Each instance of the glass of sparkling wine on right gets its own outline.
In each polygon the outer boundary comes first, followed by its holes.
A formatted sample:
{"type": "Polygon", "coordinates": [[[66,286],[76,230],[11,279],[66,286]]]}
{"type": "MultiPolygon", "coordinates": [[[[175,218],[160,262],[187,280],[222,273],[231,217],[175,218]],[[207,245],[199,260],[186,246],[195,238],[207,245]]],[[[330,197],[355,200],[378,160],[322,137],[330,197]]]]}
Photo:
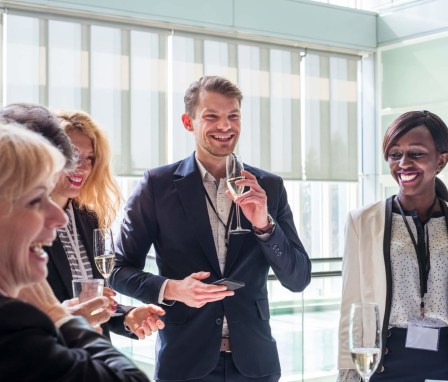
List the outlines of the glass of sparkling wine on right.
{"type": "Polygon", "coordinates": [[[378,366],[381,356],[381,330],[379,322],[379,309],[377,304],[373,303],[355,303],[351,305],[349,333],[349,347],[352,359],[357,371],[364,382],[368,382],[371,376],[378,366]]]}

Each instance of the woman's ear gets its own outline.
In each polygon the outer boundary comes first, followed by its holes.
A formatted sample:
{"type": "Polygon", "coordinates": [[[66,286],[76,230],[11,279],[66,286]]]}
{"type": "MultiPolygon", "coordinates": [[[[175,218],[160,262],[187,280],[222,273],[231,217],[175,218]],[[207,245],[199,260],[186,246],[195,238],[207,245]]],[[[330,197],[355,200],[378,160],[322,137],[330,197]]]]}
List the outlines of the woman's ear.
{"type": "Polygon", "coordinates": [[[188,114],[184,113],[182,116],[182,121],[185,128],[189,131],[193,131],[193,129],[190,116],[188,114]]]}
{"type": "Polygon", "coordinates": [[[441,153],[439,157],[437,170],[437,174],[441,172],[444,168],[446,165],[448,161],[448,153],[441,153]]]}

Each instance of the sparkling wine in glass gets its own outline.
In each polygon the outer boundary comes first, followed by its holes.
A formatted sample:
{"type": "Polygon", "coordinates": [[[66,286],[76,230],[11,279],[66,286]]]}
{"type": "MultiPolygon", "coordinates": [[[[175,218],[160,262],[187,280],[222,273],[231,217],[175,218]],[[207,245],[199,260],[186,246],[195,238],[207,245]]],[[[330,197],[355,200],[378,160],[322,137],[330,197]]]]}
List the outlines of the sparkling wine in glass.
{"type": "Polygon", "coordinates": [[[349,347],[352,359],[356,369],[364,382],[368,382],[371,376],[378,366],[381,356],[381,331],[379,321],[379,309],[377,304],[373,303],[355,303],[351,305],[349,333],[349,347]]]}
{"type": "MultiPolygon", "coordinates": [[[[109,284],[108,280],[114,268],[115,262],[115,251],[112,230],[109,228],[101,228],[99,229],[94,229],[94,258],[95,264],[97,268],[105,280],[105,286],[109,288],[109,284]]],[[[121,313],[112,313],[111,316],[117,316],[121,315],[121,313]]]]}
{"type": "MultiPolygon", "coordinates": [[[[226,178],[227,186],[232,195],[235,196],[241,195],[243,193],[244,187],[236,184],[237,180],[244,179],[244,177],[241,172],[244,168],[242,161],[238,158],[236,154],[232,153],[226,157],[226,178]]],[[[240,221],[240,209],[238,204],[236,204],[236,213],[237,225],[235,229],[229,231],[230,234],[246,234],[252,231],[248,229],[242,229],[240,221]]]]}

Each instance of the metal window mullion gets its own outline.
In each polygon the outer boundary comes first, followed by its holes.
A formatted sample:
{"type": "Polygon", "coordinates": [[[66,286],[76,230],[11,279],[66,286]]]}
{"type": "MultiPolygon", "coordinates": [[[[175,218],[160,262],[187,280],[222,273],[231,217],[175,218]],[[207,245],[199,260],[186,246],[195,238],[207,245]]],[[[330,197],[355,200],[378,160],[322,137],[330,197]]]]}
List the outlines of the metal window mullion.
{"type": "MultiPolygon", "coordinates": [[[[324,89],[324,91],[328,96],[328,100],[324,100],[320,99],[320,105],[319,109],[320,117],[320,122],[321,142],[319,148],[320,152],[321,164],[317,174],[313,174],[315,180],[319,179],[322,180],[331,180],[332,172],[332,164],[331,157],[333,152],[331,143],[331,93],[330,62],[330,57],[326,56],[319,56],[320,70],[320,79],[324,79],[328,81],[328,88],[324,89]]],[[[309,160],[312,158],[306,158],[309,160]]]]}
{"type": "Polygon", "coordinates": [[[231,41],[227,41],[228,53],[228,66],[233,69],[233,70],[235,74],[235,78],[229,78],[229,80],[235,83],[238,83],[238,44],[235,43],[231,41]]]}
{"type": "Polygon", "coordinates": [[[196,69],[195,71],[194,78],[190,81],[192,82],[197,79],[204,74],[204,47],[205,39],[199,36],[198,38],[198,36],[193,40],[194,52],[194,62],[195,66],[200,67],[202,68],[199,73],[196,73],[196,69]]]}
{"type": "MultiPolygon", "coordinates": [[[[168,154],[167,145],[171,143],[168,141],[169,135],[168,137],[166,126],[168,126],[168,120],[167,115],[169,111],[168,106],[168,97],[170,94],[170,90],[164,87],[163,91],[161,86],[157,87],[160,89],[158,94],[159,102],[158,119],[159,117],[159,140],[158,144],[159,150],[159,164],[168,163],[168,154]]],[[[164,62],[166,67],[168,63],[168,35],[165,33],[158,34],[159,44],[159,53],[158,51],[159,62],[164,62]]],[[[167,78],[172,75],[167,69],[167,78]]],[[[160,67],[161,73],[165,72],[160,67]]]]}
{"type": "Polygon", "coordinates": [[[131,42],[130,38],[131,32],[127,29],[121,29],[121,44],[120,73],[121,79],[120,83],[121,119],[121,148],[122,146],[120,172],[124,174],[131,174],[131,129],[132,131],[131,122],[131,93],[130,89],[131,67],[130,56],[131,42]]]}
{"type": "Polygon", "coordinates": [[[301,157],[302,159],[301,131],[302,127],[301,122],[301,100],[302,96],[300,86],[301,77],[300,68],[300,54],[297,52],[292,52],[291,57],[291,74],[293,78],[297,74],[299,78],[298,87],[299,99],[291,98],[291,114],[292,112],[291,121],[291,143],[292,147],[291,154],[292,152],[291,161],[291,173],[289,178],[298,180],[302,180],[302,166],[301,157]]]}
{"type": "Polygon", "coordinates": [[[81,49],[80,56],[81,64],[81,71],[80,75],[81,81],[81,110],[91,114],[91,64],[91,26],[87,24],[81,24],[81,49]]]}
{"type": "Polygon", "coordinates": [[[260,62],[261,84],[260,109],[260,167],[270,171],[271,167],[271,150],[270,139],[271,135],[270,122],[270,55],[270,49],[266,48],[260,48],[260,62]]]}
{"type": "Polygon", "coordinates": [[[48,78],[49,80],[49,55],[48,42],[49,38],[48,23],[48,19],[44,18],[39,19],[39,51],[38,55],[39,59],[38,84],[38,102],[43,105],[48,105],[49,99],[48,78]]]}

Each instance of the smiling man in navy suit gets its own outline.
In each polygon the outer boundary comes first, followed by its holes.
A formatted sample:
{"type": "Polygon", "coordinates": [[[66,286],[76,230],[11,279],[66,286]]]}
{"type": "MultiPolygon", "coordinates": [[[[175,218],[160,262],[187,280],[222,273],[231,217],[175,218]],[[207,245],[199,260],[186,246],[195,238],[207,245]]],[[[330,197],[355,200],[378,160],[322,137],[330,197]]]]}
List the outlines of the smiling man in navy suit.
{"type": "Polygon", "coordinates": [[[226,157],[233,152],[240,134],[242,93],[237,86],[222,77],[206,76],[191,84],[185,95],[185,114],[181,117],[185,129],[193,134],[196,142],[196,150],[191,156],[179,162],[148,171],[128,201],[117,245],[117,262],[111,281],[115,290],[148,303],[165,304],[165,329],[159,333],[155,379],[159,381],[260,381],[264,382],[279,381],[280,367],[276,343],[271,333],[267,285],[267,276],[270,267],[283,286],[294,292],[301,292],[310,282],[311,264],[298,236],[282,179],[278,176],[245,164],[244,178],[238,185],[246,187],[243,194],[233,199],[226,187],[226,157]],[[251,231],[244,235],[230,235],[229,230],[235,216],[235,202],[241,207],[241,225],[251,231]],[[153,244],[155,248],[159,275],[143,272],[147,254],[153,244]],[[234,291],[228,290],[226,286],[211,284],[222,278],[228,278],[243,282],[245,286],[234,291]]]}

